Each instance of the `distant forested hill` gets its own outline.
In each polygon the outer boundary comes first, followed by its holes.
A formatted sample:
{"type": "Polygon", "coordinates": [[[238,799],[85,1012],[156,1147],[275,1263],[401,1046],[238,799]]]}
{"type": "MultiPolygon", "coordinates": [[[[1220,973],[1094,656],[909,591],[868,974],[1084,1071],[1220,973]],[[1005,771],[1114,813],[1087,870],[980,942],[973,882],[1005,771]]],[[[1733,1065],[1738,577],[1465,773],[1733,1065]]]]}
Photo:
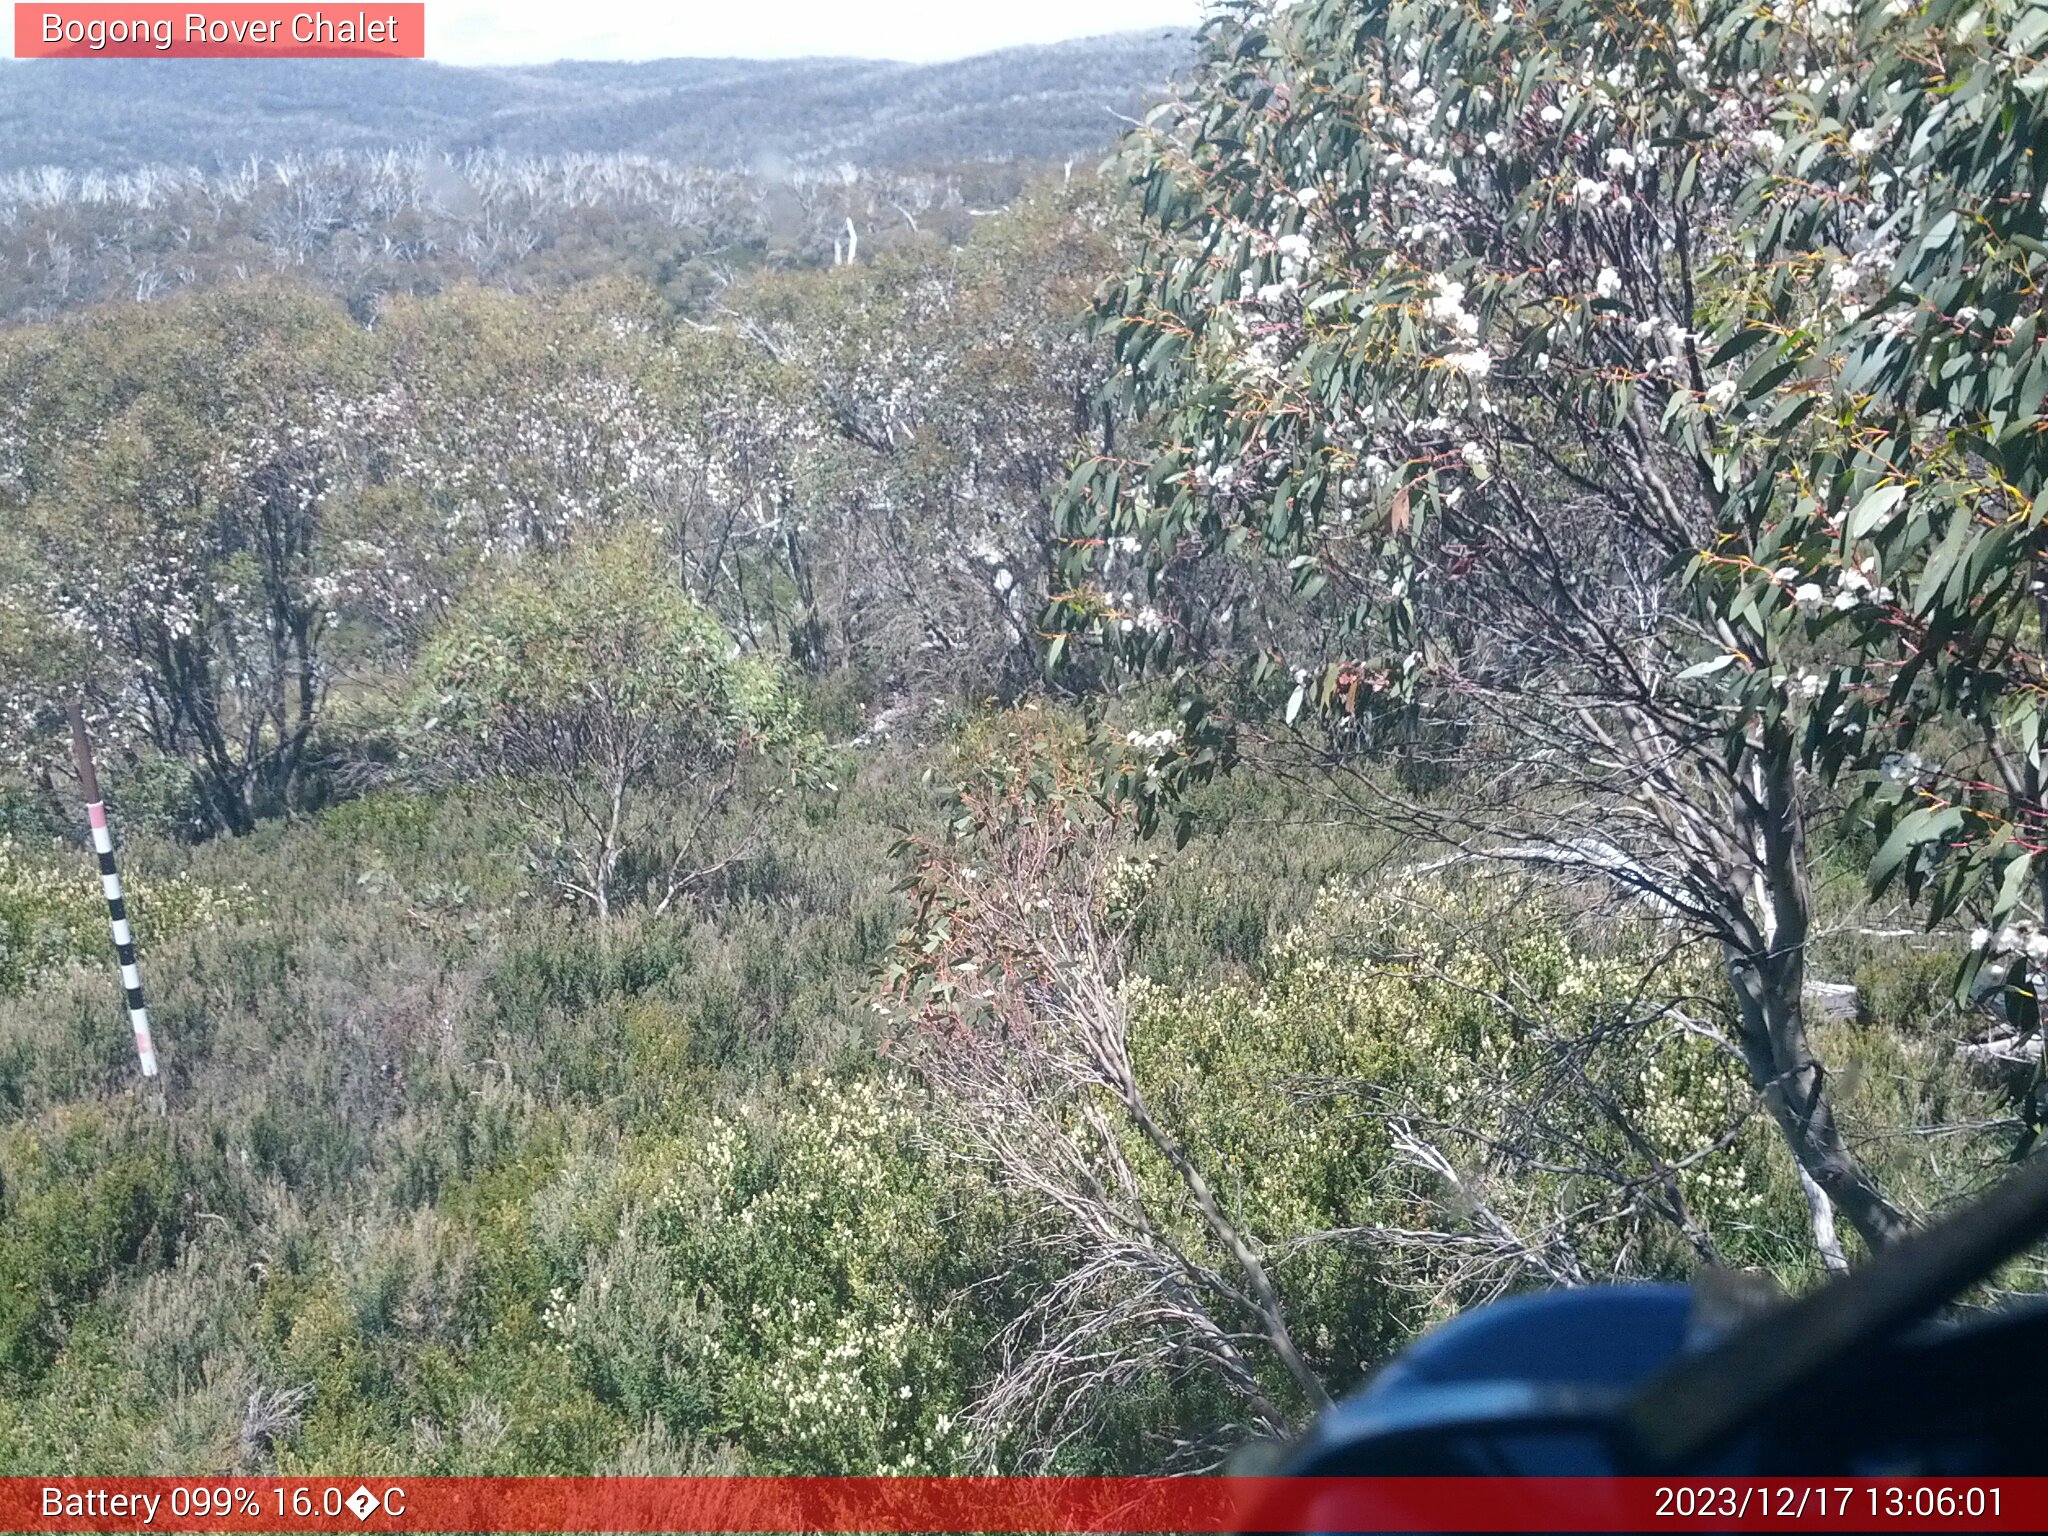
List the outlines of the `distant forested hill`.
{"type": "Polygon", "coordinates": [[[934,65],[839,59],[772,61],[681,59],[638,64],[564,63],[535,68],[462,69],[432,64],[343,61],[0,61],[0,172],[49,164],[79,170],[166,164],[212,168],[255,158],[412,144],[455,153],[488,148],[521,155],[627,152],[726,169],[849,161],[872,168],[976,159],[1050,159],[1093,152],[1112,138],[1115,112],[1134,116],[1187,56],[1186,32],[1155,30],[1014,50],[934,65]]]}

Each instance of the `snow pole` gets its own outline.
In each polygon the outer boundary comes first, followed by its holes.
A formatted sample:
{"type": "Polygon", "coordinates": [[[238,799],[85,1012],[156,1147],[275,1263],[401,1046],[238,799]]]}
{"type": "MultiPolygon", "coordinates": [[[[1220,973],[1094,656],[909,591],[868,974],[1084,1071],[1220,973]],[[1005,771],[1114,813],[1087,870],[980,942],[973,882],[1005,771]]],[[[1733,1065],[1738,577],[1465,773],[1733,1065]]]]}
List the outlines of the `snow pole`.
{"type": "Polygon", "coordinates": [[[142,1073],[146,1079],[154,1079],[159,1073],[140,979],[135,946],[106,812],[98,784],[92,749],[81,706],[74,704],[68,707],[74,759],[82,790],[109,914],[113,941],[142,1073]]]}

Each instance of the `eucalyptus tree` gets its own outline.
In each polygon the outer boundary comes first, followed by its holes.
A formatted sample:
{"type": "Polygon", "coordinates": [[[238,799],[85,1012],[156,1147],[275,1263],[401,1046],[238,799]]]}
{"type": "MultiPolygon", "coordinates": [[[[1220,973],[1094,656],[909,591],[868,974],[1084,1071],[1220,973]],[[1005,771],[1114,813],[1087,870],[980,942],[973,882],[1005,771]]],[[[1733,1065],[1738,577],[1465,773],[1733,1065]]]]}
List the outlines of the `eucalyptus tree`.
{"type": "Polygon", "coordinates": [[[1961,997],[2001,1001],[2008,1021],[1993,1040],[2030,1067],[2020,1100],[2039,1128],[2038,990],[2048,949],[2041,925],[2048,898],[2048,667],[2042,660],[2048,596],[2048,460],[2040,414],[2048,380],[2038,298],[2048,273],[2048,214],[2040,158],[2048,148],[2048,5],[2017,1],[1865,16],[1847,56],[1782,98],[1772,131],[1783,137],[1734,214],[1755,233],[1755,257],[1731,305],[1723,354],[1741,365],[1724,383],[1719,431],[1701,434],[1697,450],[1725,485],[1718,543],[1703,549],[1692,574],[1713,605],[1768,643],[1726,649],[1712,677],[1738,719],[1791,716],[1816,776],[1846,788],[1873,835],[1872,884],[1904,886],[1936,922],[1971,913],[1979,925],[1958,983],[1961,997]]]}
{"type": "MultiPolygon", "coordinates": [[[[971,690],[1015,698],[1039,677],[1042,643],[1039,624],[1050,590],[1053,513],[1073,443],[1091,416],[1102,364],[1083,332],[1089,298],[1113,260],[1097,188],[1080,184],[1031,196],[955,251],[923,237],[852,270],[777,277],[729,296],[729,321],[800,385],[803,421],[779,428],[778,440],[798,450],[788,458],[788,567],[815,628],[809,643],[855,664],[891,691],[971,690]]],[[[780,425],[792,401],[780,396],[763,404],[764,418],[780,425]]]]}
{"type": "MultiPolygon", "coordinates": [[[[792,707],[772,666],[741,656],[716,618],[663,578],[665,561],[656,536],[637,528],[607,539],[587,538],[557,558],[541,557],[466,596],[422,651],[410,743],[418,773],[427,783],[488,784],[515,813],[557,894],[605,919],[637,895],[662,912],[701,889],[755,846],[761,804],[775,795],[774,773],[760,774],[770,748],[796,746],[792,707]]],[[[784,788],[801,761],[782,754],[784,788]]]]}
{"type": "Polygon", "coordinates": [[[251,287],[174,305],[117,309],[62,327],[18,329],[0,347],[6,447],[0,486],[0,598],[30,630],[20,673],[10,668],[8,744],[25,765],[52,746],[61,703],[83,695],[116,749],[152,751],[189,769],[207,830],[246,833],[263,811],[289,805],[300,788],[332,681],[329,582],[352,578],[330,514],[330,494],[362,450],[357,402],[368,389],[371,347],[337,304],[281,290],[251,287]]]}
{"type": "MultiPolygon", "coordinates": [[[[1922,729],[1955,718],[1926,666],[1829,673],[1837,615],[1862,614],[1867,647],[1896,646],[1896,583],[1854,547],[1908,501],[1901,476],[1842,459],[1875,378],[1887,378],[1897,420],[1921,421],[1929,388],[2007,430],[2019,415],[1989,409],[1987,379],[2011,360],[2021,283],[1962,323],[1912,284],[1929,258],[1950,283],[2001,282],[2036,207],[1996,190],[2032,141],[2032,8],[1683,4],[1657,16],[1609,3],[1314,0],[1285,9],[1235,0],[1211,26],[1198,73],[1133,146],[1146,241],[1101,304],[1124,405],[1148,427],[1138,444],[1078,463],[1064,504],[1070,593],[1050,617],[1056,653],[1088,644],[1178,685],[1179,727],[1129,746],[1112,773],[1153,820],[1189,785],[1231,765],[1357,769],[1369,748],[1401,758],[1409,775],[1355,774],[1387,813],[1481,855],[1539,862],[1642,898],[1720,953],[1737,1009],[1733,1045],[1800,1168],[1824,1252],[1838,1206],[1869,1245],[1890,1242],[1907,1224],[1845,1139],[1804,1007],[1813,911],[1806,833],[1823,786],[1874,766],[1881,680],[1924,704],[1922,729]],[[1417,773],[1455,794],[1410,795],[1417,773]],[[1994,276],[1967,279],[1984,244],[1994,276]],[[1842,569],[1823,584],[1829,537],[1842,569]]],[[[1922,524],[1976,526],[1953,482],[1926,486],[1922,524]]],[[[1879,862],[1956,825],[1952,807],[1921,806],[1879,862]]],[[[1935,573],[1967,606],[1986,589],[1948,558],[1935,573]]]]}

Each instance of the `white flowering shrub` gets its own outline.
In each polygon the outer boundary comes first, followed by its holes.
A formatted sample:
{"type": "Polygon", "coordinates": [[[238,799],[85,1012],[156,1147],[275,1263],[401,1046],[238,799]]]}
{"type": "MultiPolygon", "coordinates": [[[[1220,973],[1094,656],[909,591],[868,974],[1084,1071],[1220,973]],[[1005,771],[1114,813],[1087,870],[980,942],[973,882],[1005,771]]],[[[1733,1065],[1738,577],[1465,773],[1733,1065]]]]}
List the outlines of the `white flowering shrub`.
{"type": "MultiPolygon", "coordinates": [[[[57,852],[30,849],[0,837],[0,997],[16,993],[40,973],[72,963],[113,962],[105,900],[94,865],[84,849],[67,859],[57,852]]],[[[144,946],[250,915],[258,908],[258,899],[246,886],[220,887],[197,881],[182,873],[165,880],[152,880],[145,869],[130,872],[125,884],[135,929],[144,946]]]]}
{"type": "Polygon", "coordinates": [[[958,1468],[967,1451],[959,1415],[973,1367],[968,1334],[943,1302],[949,1274],[965,1285],[976,1231],[954,1174],[919,1145],[916,1095],[906,1081],[893,1078],[809,1079],[782,1105],[709,1120],[696,1153],[674,1171],[656,1218],[678,1293],[695,1311],[710,1427],[745,1446],[762,1470],[933,1475],[958,1468]]]}
{"type": "Polygon", "coordinates": [[[1111,929],[1120,929],[1130,926],[1151,893],[1158,870],[1157,858],[1127,856],[1116,861],[1106,873],[1096,901],[1101,922],[1111,929]]]}
{"type": "Polygon", "coordinates": [[[529,550],[557,548],[578,531],[651,516],[707,472],[701,446],[676,423],[675,361],[664,348],[666,327],[657,296],[633,283],[612,280],[581,287],[542,308],[504,292],[462,288],[429,300],[397,300],[379,325],[389,370],[360,406],[381,428],[375,517],[363,534],[386,547],[386,560],[366,562],[361,592],[394,616],[432,618],[476,565],[529,550]]]}

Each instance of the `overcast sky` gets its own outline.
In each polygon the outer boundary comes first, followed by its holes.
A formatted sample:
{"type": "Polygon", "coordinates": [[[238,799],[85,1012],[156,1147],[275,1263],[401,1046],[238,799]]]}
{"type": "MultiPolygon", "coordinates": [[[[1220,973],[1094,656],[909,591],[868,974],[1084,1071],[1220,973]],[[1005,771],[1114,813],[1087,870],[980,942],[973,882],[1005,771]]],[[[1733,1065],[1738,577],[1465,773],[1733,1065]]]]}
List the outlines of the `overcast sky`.
{"type": "Polygon", "coordinates": [[[427,0],[429,57],[455,64],[531,63],[566,58],[622,60],[685,56],[750,56],[844,55],[919,60],[956,58],[1013,45],[1040,43],[1160,25],[1187,26],[1199,21],[1204,0],[741,0],[444,0],[427,0]]]}

